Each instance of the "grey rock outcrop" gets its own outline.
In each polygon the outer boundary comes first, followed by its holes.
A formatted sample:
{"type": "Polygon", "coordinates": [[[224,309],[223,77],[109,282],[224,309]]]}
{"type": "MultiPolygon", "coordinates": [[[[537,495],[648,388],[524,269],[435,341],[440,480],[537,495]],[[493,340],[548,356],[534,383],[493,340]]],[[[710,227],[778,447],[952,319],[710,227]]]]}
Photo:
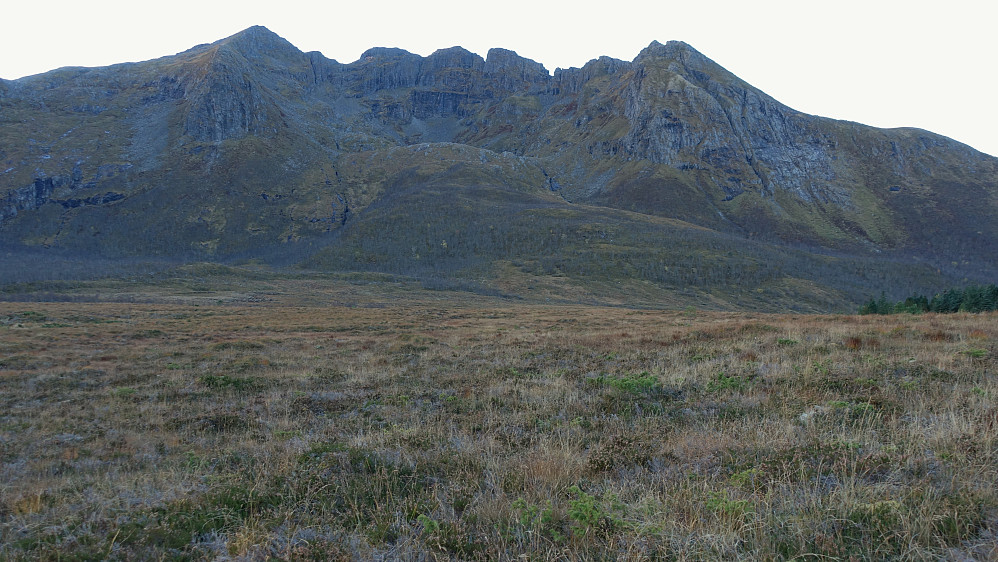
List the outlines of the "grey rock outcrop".
{"type": "Polygon", "coordinates": [[[252,134],[261,135],[265,133],[266,116],[264,96],[252,79],[245,78],[234,80],[230,78],[225,80],[211,79],[199,84],[186,94],[190,108],[185,121],[184,133],[198,141],[211,142],[219,142],[252,134]]]}
{"type": "Polygon", "coordinates": [[[596,77],[618,74],[631,69],[631,63],[605,56],[601,56],[586,63],[582,68],[556,69],[553,79],[556,88],[555,92],[561,94],[578,94],[584,85],[596,77]]]}
{"type": "Polygon", "coordinates": [[[349,66],[350,73],[358,77],[362,95],[370,95],[382,90],[392,90],[404,88],[411,88],[417,85],[420,76],[422,57],[397,48],[373,48],[364,52],[359,60],[349,66]]]}
{"type": "Polygon", "coordinates": [[[541,93],[547,90],[551,77],[549,73],[542,64],[527,58],[521,57],[514,51],[500,48],[492,48],[488,52],[483,70],[485,77],[494,83],[500,90],[510,92],[524,92],[532,94],[541,93]]]}

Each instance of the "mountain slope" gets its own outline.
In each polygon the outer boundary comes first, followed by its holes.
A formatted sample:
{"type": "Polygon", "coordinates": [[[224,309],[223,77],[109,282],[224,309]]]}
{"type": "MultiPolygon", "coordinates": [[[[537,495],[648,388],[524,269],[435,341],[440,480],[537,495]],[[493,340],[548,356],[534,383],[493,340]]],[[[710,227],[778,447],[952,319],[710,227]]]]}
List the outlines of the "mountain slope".
{"type": "MultiPolygon", "coordinates": [[[[684,278],[647,273],[685,258],[644,252],[640,244],[668,245],[685,238],[725,240],[726,253],[751,245],[762,259],[795,264],[800,250],[855,259],[882,272],[835,281],[813,272],[718,276],[700,288],[737,286],[746,277],[758,288],[784,278],[802,279],[836,298],[853,301],[862,287],[906,275],[926,284],[967,277],[983,279],[998,271],[998,161],[950,139],[915,129],[886,130],[801,114],[750,86],[683,42],[653,43],[630,62],[604,57],[550,74],[542,65],[504,49],[491,49],[484,59],[457,46],[422,57],[397,49],[373,48],[348,65],[300,50],[263,27],[253,27],[227,39],[152,61],[93,69],[67,68],[0,84],[0,240],[8,247],[27,246],[109,257],[156,255],[186,260],[281,255],[284,263],[320,252],[307,263],[340,268],[411,269],[404,255],[436,260],[435,274],[497,276],[516,253],[522,275],[533,275],[550,247],[528,244],[559,228],[561,216],[593,224],[610,215],[637,230],[657,233],[618,250],[643,272],[609,276],[641,279],[675,291],[684,278]],[[487,216],[520,217],[453,261],[432,245],[420,250],[410,238],[436,238],[436,225],[447,230],[453,254],[465,238],[487,237],[481,227],[487,216]],[[445,226],[463,216],[466,227],[445,226]],[[401,216],[420,217],[406,228],[401,216]]],[[[759,266],[728,259],[724,268],[745,273],[759,266]]],[[[707,251],[692,243],[686,257],[707,251]]],[[[596,269],[580,266],[571,277],[596,269]]]]}

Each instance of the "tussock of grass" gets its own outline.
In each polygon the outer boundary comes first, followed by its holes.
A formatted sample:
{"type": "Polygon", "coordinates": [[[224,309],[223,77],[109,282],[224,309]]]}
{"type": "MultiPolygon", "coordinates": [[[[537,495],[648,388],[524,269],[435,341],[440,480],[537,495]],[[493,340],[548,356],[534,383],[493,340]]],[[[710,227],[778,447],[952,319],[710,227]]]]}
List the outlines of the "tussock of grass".
{"type": "Polygon", "coordinates": [[[994,314],[902,317],[795,316],[635,311],[594,307],[517,305],[502,309],[465,303],[388,303],[376,307],[125,304],[0,303],[0,559],[214,559],[220,557],[307,559],[437,558],[444,559],[562,559],[569,553],[585,559],[985,559],[998,556],[998,385],[995,354],[998,319],[994,314]]]}

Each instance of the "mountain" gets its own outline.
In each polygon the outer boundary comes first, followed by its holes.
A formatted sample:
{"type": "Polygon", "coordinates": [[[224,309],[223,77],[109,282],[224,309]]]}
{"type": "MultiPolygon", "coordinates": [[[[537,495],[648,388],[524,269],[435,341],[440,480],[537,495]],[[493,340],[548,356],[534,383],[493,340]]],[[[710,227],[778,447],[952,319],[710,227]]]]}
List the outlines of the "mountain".
{"type": "Polygon", "coordinates": [[[631,62],[601,57],[581,67],[548,72],[542,65],[504,49],[491,49],[485,58],[456,46],[423,57],[395,48],[373,48],[349,65],[301,51],[264,27],[254,27],[220,41],[156,60],[97,68],[65,68],[0,84],[0,240],[9,252],[118,259],[146,256],[214,261],[260,257],[278,263],[330,269],[373,270],[471,280],[522,292],[541,286],[554,294],[583,290],[608,295],[619,285],[675,297],[692,291],[707,303],[765,308],[769,302],[854,303],[874,292],[922,289],[963,279],[992,280],[998,268],[998,160],[937,134],[915,129],[881,129],[799,113],[741,80],[683,42],[652,43],[631,62]]]}

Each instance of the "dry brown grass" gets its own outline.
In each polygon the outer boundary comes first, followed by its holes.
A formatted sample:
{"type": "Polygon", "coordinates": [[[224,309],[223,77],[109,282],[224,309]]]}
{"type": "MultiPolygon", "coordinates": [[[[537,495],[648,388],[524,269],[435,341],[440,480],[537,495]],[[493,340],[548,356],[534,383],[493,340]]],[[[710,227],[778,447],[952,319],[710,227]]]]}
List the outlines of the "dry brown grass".
{"type": "Polygon", "coordinates": [[[373,300],[362,306],[231,305],[0,303],[0,559],[272,557],[334,559],[699,559],[884,559],[993,558],[998,556],[998,380],[996,374],[998,315],[818,316],[643,311],[619,308],[373,300]]]}

